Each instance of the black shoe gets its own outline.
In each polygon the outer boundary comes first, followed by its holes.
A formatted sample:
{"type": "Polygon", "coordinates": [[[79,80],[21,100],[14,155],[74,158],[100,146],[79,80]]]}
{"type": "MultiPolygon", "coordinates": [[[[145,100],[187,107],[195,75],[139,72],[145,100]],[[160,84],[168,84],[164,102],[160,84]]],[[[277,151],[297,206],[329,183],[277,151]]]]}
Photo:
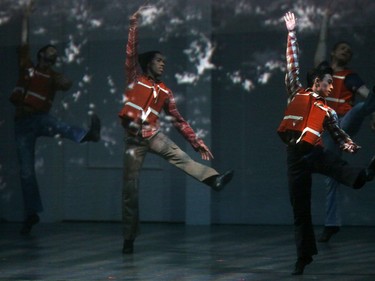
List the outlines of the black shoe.
{"type": "Polygon", "coordinates": [[[132,254],[134,251],[134,240],[126,240],[125,238],[122,251],[123,254],[132,254]]]}
{"type": "Polygon", "coordinates": [[[302,258],[298,258],[295,264],[295,267],[293,273],[292,271],[292,275],[302,275],[304,271],[305,266],[311,263],[314,260],[310,257],[300,257],[302,258]]]}
{"type": "Polygon", "coordinates": [[[229,170],[223,174],[215,176],[211,179],[208,180],[209,183],[208,184],[216,191],[221,191],[227,183],[229,183],[233,177],[234,172],[232,171],[234,170],[229,170]]]}
{"type": "Polygon", "coordinates": [[[318,242],[324,243],[329,241],[333,235],[340,231],[340,227],[338,226],[326,226],[323,231],[318,240],[318,242]]]}
{"type": "Polygon", "coordinates": [[[89,141],[93,142],[97,142],[100,140],[101,136],[100,137],[101,129],[101,123],[99,118],[95,113],[91,115],[91,122],[89,130],[81,142],[89,142],[89,141]]]}
{"type": "Polygon", "coordinates": [[[24,222],[23,225],[22,229],[20,230],[20,234],[25,235],[26,235],[30,234],[32,227],[40,221],[40,219],[38,215],[36,214],[31,214],[33,215],[29,215],[24,222]]]}

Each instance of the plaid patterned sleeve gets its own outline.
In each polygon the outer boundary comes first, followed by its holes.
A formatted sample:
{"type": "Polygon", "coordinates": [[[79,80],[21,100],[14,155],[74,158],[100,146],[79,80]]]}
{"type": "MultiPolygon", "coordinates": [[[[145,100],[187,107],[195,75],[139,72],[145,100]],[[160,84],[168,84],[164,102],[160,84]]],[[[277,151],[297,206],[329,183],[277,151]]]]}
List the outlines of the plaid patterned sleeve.
{"type": "Polygon", "coordinates": [[[346,134],[344,130],[342,130],[339,126],[337,113],[332,109],[330,108],[327,113],[328,113],[328,117],[325,119],[324,124],[323,123],[325,129],[329,132],[334,141],[340,145],[341,146],[346,143],[350,144],[354,142],[351,139],[348,134],[346,134]]]}
{"type": "Polygon", "coordinates": [[[299,79],[299,76],[298,45],[295,31],[289,31],[288,36],[287,43],[286,56],[287,70],[285,82],[287,90],[288,95],[291,95],[298,91],[302,86],[299,79]]]}
{"type": "Polygon", "coordinates": [[[128,35],[128,39],[126,47],[126,56],[125,65],[126,77],[127,85],[128,85],[134,82],[138,74],[138,49],[137,51],[138,45],[138,23],[136,19],[131,19],[130,21],[130,25],[128,35]]]}
{"type": "Polygon", "coordinates": [[[170,93],[170,97],[169,99],[166,103],[164,107],[165,113],[171,117],[172,117],[172,123],[174,126],[184,137],[192,146],[195,150],[197,150],[202,142],[202,140],[198,139],[194,131],[189,124],[182,116],[179,112],[176,105],[176,101],[175,100],[172,92],[170,90],[169,95],[170,93]]]}

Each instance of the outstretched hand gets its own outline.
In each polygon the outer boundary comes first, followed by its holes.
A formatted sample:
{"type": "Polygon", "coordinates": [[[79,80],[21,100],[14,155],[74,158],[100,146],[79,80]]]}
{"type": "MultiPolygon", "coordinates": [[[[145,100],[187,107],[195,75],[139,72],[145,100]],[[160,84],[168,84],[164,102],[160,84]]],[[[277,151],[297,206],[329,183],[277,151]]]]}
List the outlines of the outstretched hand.
{"type": "Polygon", "coordinates": [[[139,7],[137,11],[130,16],[130,19],[134,19],[136,20],[141,17],[143,11],[144,11],[151,8],[153,6],[149,5],[143,5],[139,7]]]}
{"type": "Polygon", "coordinates": [[[24,6],[23,9],[24,15],[25,17],[29,17],[34,9],[34,0],[28,0],[30,1],[26,1],[23,6],[24,6]]]}
{"type": "Polygon", "coordinates": [[[334,10],[335,10],[334,6],[334,2],[336,1],[330,0],[326,2],[328,3],[327,4],[324,11],[324,15],[328,20],[332,15],[334,10]]]}
{"type": "Polygon", "coordinates": [[[290,12],[287,12],[284,17],[284,18],[288,31],[293,31],[295,29],[296,23],[296,19],[294,13],[290,12]]]}
{"type": "Polygon", "coordinates": [[[362,147],[358,145],[353,142],[348,142],[350,143],[344,143],[341,147],[342,150],[349,153],[355,153],[362,147]]]}
{"type": "Polygon", "coordinates": [[[202,159],[205,160],[209,160],[214,158],[213,155],[208,147],[202,142],[201,144],[200,142],[200,148],[199,146],[198,151],[200,154],[202,159]]]}
{"type": "Polygon", "coordinates": [[[29,20],[30,16],[34,9],[34,0],[27,0],[29,1],[25,1],[22,5],[23,15],[22,21],[21,40],[21,44],[23,45],[27,45],[29,40],[29,30],[28,32],[29,20]]]}

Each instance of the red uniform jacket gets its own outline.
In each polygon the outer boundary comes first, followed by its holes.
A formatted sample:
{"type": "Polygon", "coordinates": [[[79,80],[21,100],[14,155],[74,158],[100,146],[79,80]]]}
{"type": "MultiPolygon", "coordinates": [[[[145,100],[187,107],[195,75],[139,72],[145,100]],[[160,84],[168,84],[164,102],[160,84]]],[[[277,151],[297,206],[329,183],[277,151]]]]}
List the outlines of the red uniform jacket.
{"type": "Polygon", "coordinates": [[[10,97],[10,101],[16,106],[18,107],[26,105],[34,111],[37,112],[48,112],[52,105],[56,91],[61,90],[65,91],[69,89],[71,85],[71,81],[67,82],[61,83],[59,78],[63,78],[65,79],[63,75],[51,69],[42,70],[37,66],[35,67],[30,59],[27,45],[20,47],[19,58],[20,62],[19,69],[19,77],[16,85],[10,97]]]}
{"type": "Polygon", "coordinates": [[[155,83],[144,76],[140,76],[139,78],[129,85],[125,93],[125,103],[122,109],[119,114],[121,118],[129,119],[138,123],[145,123],[154,126],[156,125],[159,115],[165,103],[169,96],[170,91],[163,82],[155,83]]]}
{"type": "Polygon", "coordinates": [[[354,96],[352,91],[346,87],[344,82],[347,75],[351,74],[353,72],[350,70],[343,70],[338,72],[334,73],[333,78],[333,90],[329,97],[326,98],[327,103],[330,107],[334,109],[339,116],[346,114],[352,107],[354,103],[354,96]]]}
{"type": "Polygon", "coordinates": [[[315,145],[319,142],[321,134],[323,130],[324,119],[329,116],[327,112],[329,109],[322,97],[308,90],[303,90],[303,89],[295,95],[287,107],[282,121],[277,131],[283,141],[288,144],[294,143],[295,144],[304,141],[313,145],[315,145]]]}
{"type": "Polygon", "coordinates": [[[53,86],[53,76],[54,74],[52,70],[48,73],[41,72],[34,68],[27,68],[27,74],[17,82],[17,85],[13,91],[10,98],[11,102],[16,105],[20,105],[22,104],[27,105],[38,111],[48,112],[50,110],[55,94],[55,90],[53,86]]]}

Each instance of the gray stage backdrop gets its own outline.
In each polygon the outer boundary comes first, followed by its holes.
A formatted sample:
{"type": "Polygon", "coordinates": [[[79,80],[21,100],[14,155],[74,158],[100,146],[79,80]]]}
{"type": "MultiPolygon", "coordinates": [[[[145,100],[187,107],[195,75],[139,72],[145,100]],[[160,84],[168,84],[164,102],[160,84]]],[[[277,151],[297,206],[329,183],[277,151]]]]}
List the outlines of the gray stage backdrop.
{"type": "MultiPolygon", "coordinates": [[[[226,223],[231,224],[292,224],[292,216],[287,189],[285,148],[275,132],[286,104],[284,84],[286,32],[282,17],[287,10],[295,11],[299,22],[298,31],[301,53],[302,78],[312,65],[322,14],[327,1],[281,1],[235,0],[207,1],[162,0],[151,1],[140,30],[140,51],[159,49],[167,55],[167,67],[164,80],[174,91],[181,112],[211,148],[215,158],[210,164],[221,171],[231,168],[235,169],[235,179],[222,193],[213,193],[205,186],[191,179],[159,158],[149,155],[142,171],[140,198],[142,221],[183,222],[190,224],[226,223]]],[[[48,43],[56,44],[61,54],[57,68],[75,80],[74,86],[68,93],[58,93],[51,113],[59,118],[80,126],[88,126],[90,112],[95,111],[102,119],[102,142],[95,144],[77,144],[57,138],[39,138],[36,149],[36,168],[45,210],[42,216],[43,221],[81,220],[94,221],[121,221],[121,207],[123,133],[117,115],[121,107],[125,80],[124,71],[125,47],[129,17],[144,1],[71,0],[61,1],[37,0],[30,21],[30,40],[33,58],[38,48],[48,43]]],[[[10,221],[22,221],[22,202],[13,132],[13,108],[8,99],[17,77],[17,49],[20,39],[22,7],[26,1],[2,0],[0,4],[0,108],[0,218],[10,221]]],[[[370,88],[375,83],[374,24],[375,2],[364,1],[337,1],[329,31],[328,46],[341,39],[352,42],[354,53],[352,67],[357,70],[370,88]]],[[[343,223],[347,225],[375,225],[375,184],[371,183],[360,191],[342,188],[343,223]]],[[[346,157],[353,163],[366,164],[375,151],[375,132],[370,132],[368,119],[355,139],[363,148],[357,155],[346,157]]],[[[323,224],[325,191],[324,177],[316,175],[314,179],[313,196],[313,219],[315,224],[323,224]]],[[[199,162],[199,156],[163,117],[163,130],[199,162]]]]}

